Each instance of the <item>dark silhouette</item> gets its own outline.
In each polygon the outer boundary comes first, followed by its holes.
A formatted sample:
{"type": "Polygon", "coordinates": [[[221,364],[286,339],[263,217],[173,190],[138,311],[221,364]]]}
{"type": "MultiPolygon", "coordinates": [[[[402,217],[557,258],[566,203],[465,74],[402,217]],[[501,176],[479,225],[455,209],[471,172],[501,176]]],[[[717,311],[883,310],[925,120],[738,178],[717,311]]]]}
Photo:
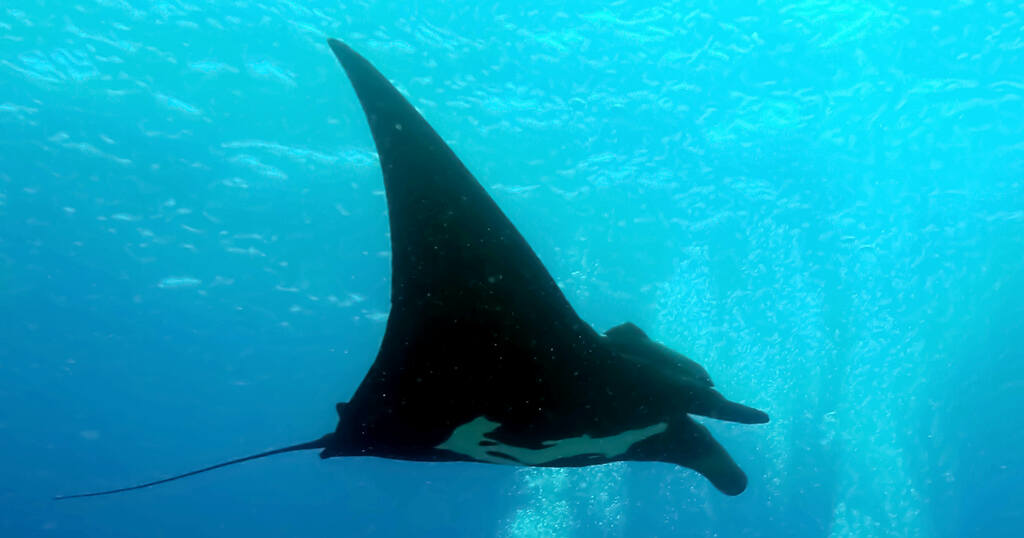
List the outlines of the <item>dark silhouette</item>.
{"type": "Polygon", "coordinates": [[[470,461],[555,467],[576,467],[618,461],[663,461],[697,470],[727,495],[743,492],[748,479],[727,453],[688,413],[748,424],[768,422],[766,413],[724,399],[700,365],[652,340],[632,323],[618,326],[601,335],[580,319],[529,245],[460,160],[393,85],[366,60],[338,40],[328,42],[351,81],[367,117],[380,158],[388,205],[392,246],[392,307],[378,356],[349,403],[338,404],[339,423],[335,431],[318,440],[244,458],[154,482],[116,490],[59,497],[63,499],[108,494],[150,486],[251,459],[295,450],[322,449],[320,457],[369,456],[421,461],[470,461]]]}

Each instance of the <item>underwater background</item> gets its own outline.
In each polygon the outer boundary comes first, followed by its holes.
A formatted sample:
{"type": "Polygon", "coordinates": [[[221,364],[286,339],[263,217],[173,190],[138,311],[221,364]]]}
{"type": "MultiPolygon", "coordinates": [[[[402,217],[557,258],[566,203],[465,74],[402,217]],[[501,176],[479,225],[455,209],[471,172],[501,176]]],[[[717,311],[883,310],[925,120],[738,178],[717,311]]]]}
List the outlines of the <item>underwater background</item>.
{"type": "Polygon", "coordinates": [[[9,0],[0,7],[0,536],[96,537],[466,536],[533,537],[695,536],[900,537],[1020,536],[1024,521],[1024,7],[1014,1],[588,2],[395,0],[374,2],[9,0]],[[394,80],[468,165],[532,245],[581,315],[601,331],[626,320],[705,365],[726,397],[769,411],[767,426],[739,426],[703,419],[751,478],[745,494],[727,498],[692,471],[666,464],[619,464],[568,470],[347,458],[320,461],[315,452],[293,453],[119,496],[53,503],[52,495],[126,486],[318,436],[336,427],[334,403],[348,399],[375,356],[389,307],[389,250],[383,186],[366,119],[325,38],[346,40],[394,80]]]}

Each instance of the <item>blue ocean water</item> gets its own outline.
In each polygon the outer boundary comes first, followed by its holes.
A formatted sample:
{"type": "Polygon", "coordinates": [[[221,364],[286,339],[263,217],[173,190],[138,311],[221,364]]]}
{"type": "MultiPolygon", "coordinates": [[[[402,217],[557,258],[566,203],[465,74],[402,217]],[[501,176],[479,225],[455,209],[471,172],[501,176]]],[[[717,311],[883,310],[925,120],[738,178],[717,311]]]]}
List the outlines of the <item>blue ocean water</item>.
{"type": "Polygon", "coordinates": [[[1024,525],[1024,350],[1024,11],[1018,2],[685,2],[378,1],[374,2],[22,0],[0,6],[0,535],[101,537],[460,536],[542,537],[693,536],[905,537],[1018,536],[1024,525]],[[354,93],[325,43],[325,37],[343,38],[389,75],[460,155],[530,242],[578,311],[600,331],[629,319],[706,366],[725,395],[769,411],[773,422],[755,427],[704,421],[751,477],[746,493],[724,497],[691,471],[665,464],[617,464],[578,470],[543,470],[471,464],[422,464],[370,459],[319,460],[313,453],[288,454],[125,495],[55,503],[52,495],[123,486],[318,436],[336,425],[333,403],[348,399],[375,355],[389,307],[389,250],[383,188],[371,138],[354,93]]]}

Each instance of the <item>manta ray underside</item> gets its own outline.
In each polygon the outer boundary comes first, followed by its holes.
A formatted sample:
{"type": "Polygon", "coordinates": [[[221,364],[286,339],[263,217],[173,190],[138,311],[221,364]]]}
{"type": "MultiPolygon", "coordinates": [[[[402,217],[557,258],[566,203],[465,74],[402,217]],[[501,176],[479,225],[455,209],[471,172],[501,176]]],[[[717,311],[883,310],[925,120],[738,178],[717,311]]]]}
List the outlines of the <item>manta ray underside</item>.
{"type": "Polygon", "coordinates": [[[578,316],[526,241],[449,147],[394,86],[366,60],[338,40],[328,42],[346,72],[363,107],[379,154],[386,191],[392,246],[392,307],[377,358],[350,401],[337,405],[339,421],[335,431],[313,441],[230,461],[154,482],[107,491],[66,496],[61,499],[108,494],[151,486],[248,460],[296,450],[321,449],[321,457],[370,456],[419,461],[461,461],[556,467],[576,467],[619,461],[662,461],[695,469],[725,494],[736,495],[746,488],[746,476],[704,426],[691,419],[690,414],[749,424],[768,422],[766,413],[727,400],[713,388],[709,375],[696,363],[648,338],[642,330],[629,322],[599,334],[578,316]]]}

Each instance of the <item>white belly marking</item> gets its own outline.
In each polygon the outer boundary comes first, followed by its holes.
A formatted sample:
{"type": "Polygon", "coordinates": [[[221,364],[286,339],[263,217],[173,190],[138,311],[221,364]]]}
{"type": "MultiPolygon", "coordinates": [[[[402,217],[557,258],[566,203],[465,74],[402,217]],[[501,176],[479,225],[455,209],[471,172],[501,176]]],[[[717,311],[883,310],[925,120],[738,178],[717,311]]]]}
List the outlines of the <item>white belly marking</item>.
{"type": "Polygon", "coordinates": [[[543,442],[544,448],[534,449],[519,447],[498,442],[485,436],[499,428],[501,424],[489,420],[482,416],[456,428],[446,441],[435,447],[464,455],[479,461],[501,464],[534,466],[546,464],[559,459],[582,455],[591,455],[612,458],[623,455],[633,444],[663,432],[667,429],[667,424],[663,422],[639,429],[626,431],[610,436],[595,438],[585,434],[578,437],[543,442]],[[505,454],[515,460],[494,455],[495,453],[505,454]]]}

